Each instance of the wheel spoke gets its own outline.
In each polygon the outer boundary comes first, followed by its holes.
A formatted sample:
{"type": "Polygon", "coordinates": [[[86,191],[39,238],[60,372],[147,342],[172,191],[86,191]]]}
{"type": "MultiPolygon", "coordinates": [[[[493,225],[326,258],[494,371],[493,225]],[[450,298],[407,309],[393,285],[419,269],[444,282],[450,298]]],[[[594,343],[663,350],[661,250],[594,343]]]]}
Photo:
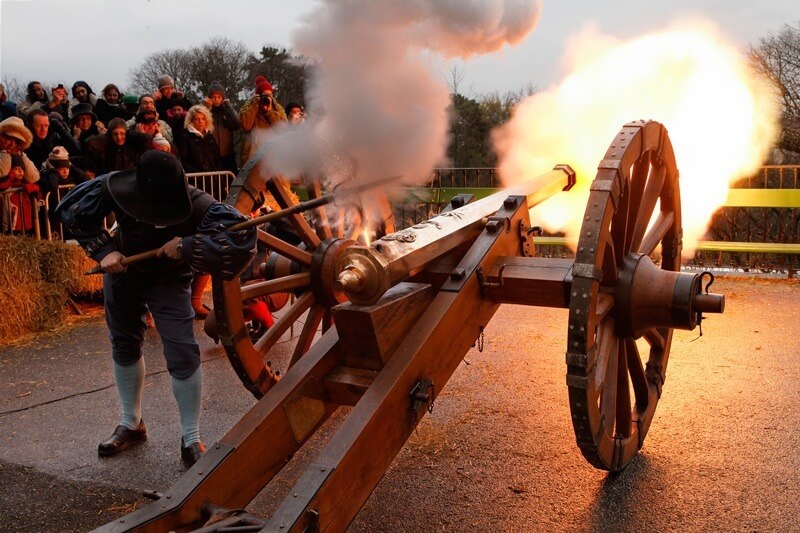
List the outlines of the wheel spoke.
{"type": "MultiPolygon", "coordinates": [[[[314,231],[300,212],[287,216],[287,217],[298,232],[299,236],[309,248],[315,248],[322,242],[314,231]]],[[[277,178],[272,178],[266,182],[267,188],[281,207],[285,209],[295,204],[289,194],[289,188],[288,184],[285,180],[277,178]]]]}
{"type": "Polygon", "coordinates": [[[358,221],[353,221],[353,222],[345,234],[344,238],[350,240],[357,240],[362,227],[360,218],[358,221]]]}
{"type": "Polygon", "coordinates": [[[654,212],[655,207],[661,195],[664,184],[666,173],[666,168],[662,165],[653,168],[647,180],[641,199],[635,223],[633,232],[631,249],[638,250],[654,212]]]}
{"type": "Polygon", "coordinates": [[[268,248],[287,258],[303,265],[310,267],[312,260],[312,255],[304,250],[297,248],[297,247],[282,240],[277,237],[259,229],[257,233],[258,241],[268,248]]]}
{"type": "Polygon", "coordinates": [[[643,411],[647,408],[649,397],[649,391],[645,372],[635,340],[631,338],[625,338],[626,345],[627,363],[633,388],[637,410],[643,411]]]}
{"type": "MultiPolygon", "coordinates": [[[[320,239],[332,238],[332,234],[327,214],[324,207],[320,206],[314,210],[316,217],[316,222],[315,226],[317,234],[320,239]]],[[[310,199],[322,198],[321,184],[318,180],[314,180],[307,188],[310,199]]]]}
{"type": "Polygon", "coordinates": [[[666,348],[666,339],[661,332],[655,329],[651,329],[644,333],[644,337],[650,345],[653,350],[662,351],[666,348]]]}
{"type": "Polygon", "coordinates": [[[610,239],[606,241],[606,248],[604,252],[602,265],[603,275],[602,282],[604,286],[616,286],[618,279],[618,270],[616,254],[613,240],[610,239]]]}
{"type": "Polygon", "coordinates": [[[606,376],[611,376],[611,379],[605,379],[601,389],[600,409],[603,421],[603,425],[610,434],[613,430],[616,418],[617,398],[618,390],[616,377],[618,370],[620,343],[618,338],[614,337],[611,341],[612,345],[607,353],[606,376]]]}
{"type": "Polygon", "coordinates": [[[280,317],[254,345],[254,347],[263,357],[275,343],[304,312],[312,305],[314,298],[313,293],[309,291],[304,293],[292,304],[284,315],[280,317]]]}
{"type": "Polygon", "coordinates": [[[323,318],[322,329],[323,334],[334,325],[333,315],[331,311],[327,310],[323,318]]]}
{"type": "Polygon", "coordinates": [[[304,323],[303,328],[298,338],[289,366],[290,369],[308,350],[313,342],[314,338],[322,320],[327,310],[324,306],[315,303],[311,307],[304,323]]]}
{"type": "Polygon", "coordinates": [[[614,302],[614,298],[613,294],[600,291],[598,294],[596,309],[596,319],[597,323],[601,323],[613,307],[614,302]]]}
{"type": "Polygon", "coordinates": [[[617,344],[618,340],[614,333],[614,320],[609,318],[600,324],[598,336],[596,343],[597,348],[594,369],[594,382],[596,390],[601,390],[605,384],[609,369],[609,365],[616,356],[617,344]]]}
{"type": "Polygon", "coordinates": [[[616,395],[616,416],[615,435],[628,438],[631,434],[631,408],[627,359],[629,350],[628,339],[620,340],[620,351],[617,364],[616,395]]]}
{"type": "Polygon", "coordinates": [[[656,221],[643,239],[641,244],[638,249],[638,252],[647,255],[651,255],[672,227],[675,219],[674,212],[665,213],[661,212],[656,221]]]}
{"type": "Polygon", "coordinates": [[[650,152],[646,152],[639,160],[635,162],[631,170],[630,190],[629,194],[624,246],[625,255],[634,249],[633,242],[634,232],[638,221],[639,209],[645,188],[651,169],[651,157],[650,152]]]}
{"type": "Polygon", "coordinates": [[[278,292],[284,292],[293,289],[309,287],[310,283],[310,273],[306,272],[285,276],[280,278],[253,283],[242,287],[241,293],[242,295],[242,301],[267,295],[278,292]]]}

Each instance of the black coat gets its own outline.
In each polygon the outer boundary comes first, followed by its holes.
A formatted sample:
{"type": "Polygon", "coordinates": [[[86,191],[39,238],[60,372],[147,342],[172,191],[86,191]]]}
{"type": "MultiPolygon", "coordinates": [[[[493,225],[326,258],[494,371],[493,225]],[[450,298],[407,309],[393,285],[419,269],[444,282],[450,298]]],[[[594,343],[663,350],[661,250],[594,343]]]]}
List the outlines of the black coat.
{"type": "Polygon", "coordinates": [[[120,104],[115,106],[110,104],[105,99],[98,99],[94,108],[94,111],[100,121],[107,125],[112,118],[121,118],[128,121],[133,115],[129,113],[123,104],[120,104]]]}
{"type": "Polygon", "coordinates": [[[25,152],[38,170],[46,160],[54,147],[59,146],[63,146],[71,156],[78,155],[81,148],[77,140],[72,136],[63,122],[51,120],[48,135],[45,139],[41,140],[34,135],[32,144],[25,152]]]}
{"type": "Polygon", "coordinates": [[[223,170],[219,148],[212,134],[208,133],[201,137],[185,129],[180,132],[178,143],[179,155],[184,169],[187,173],[200,172],[210,172],[223,170]]]}
{"type": "Polygon", "coordinates": [[[141,156],[150,146],[152,139],[149,135],[128,131],[126,135],[125,143],[122,147],[113,142],[110,131],[102,135],[95,135],[86,140],[84,148],[84,154],[90,157],[98,167],[98,175],[114,171],[130,169],[134,167],[141,156]]]}

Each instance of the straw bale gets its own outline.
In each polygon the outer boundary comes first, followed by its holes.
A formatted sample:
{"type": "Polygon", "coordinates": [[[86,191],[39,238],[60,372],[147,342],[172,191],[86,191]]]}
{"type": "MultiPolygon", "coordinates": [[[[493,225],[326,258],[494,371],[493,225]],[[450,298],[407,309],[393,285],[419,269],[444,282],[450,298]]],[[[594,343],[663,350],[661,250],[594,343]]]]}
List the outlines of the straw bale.
{"type": "Polygon", "coordinates": [[[96,263],[85,255],[83,249],[76,245],[59,242],[50,242],[44,241],[39,246],[42,277],[45,281],[62,285],[67,293],[75,295],[87,295],[102,290],[102,275],[85,276],[84,272],[94,267],[96,263]]]}
{"type": "Polygon", "coordinates": [[[0,293],[0,307],[3,311],[0,323],[0,339],[9,340],[33,332],[48,330],[61,323],[64,317],[67,295],[63,287],[54,283],[39,282],[22,284],[17,283],[3,287],[0,293]]]}
{"type": "Polygon", "coordinates": [[[39,255],[37,241],[30,237],[8,236],[0,236],[0,287],[19,284],[28,284],[42,281],[41,272],[39,268],[39,255]]]}

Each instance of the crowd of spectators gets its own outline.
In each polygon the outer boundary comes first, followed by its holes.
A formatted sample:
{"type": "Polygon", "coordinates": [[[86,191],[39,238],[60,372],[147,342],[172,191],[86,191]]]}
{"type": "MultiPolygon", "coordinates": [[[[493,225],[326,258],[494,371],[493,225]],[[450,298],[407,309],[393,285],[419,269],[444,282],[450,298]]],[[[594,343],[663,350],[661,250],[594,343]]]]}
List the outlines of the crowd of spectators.
{"type": "MultiPolygon", "coordinates": [[[[152,94],[124,95],[114,83],[107,84],[97,96],[86,81],[75,81],[69,89],[61,83],[47,90],[39,81],[28,82],[25,100],[11,103],[0,84],[0,191],[13,190],[14,194],[4,194],[2,208],[3,232],[31,233],[33,222],[30,212],[37,200],[44,206],[44,198],[54,199],[60,185],[74,184],[109,172],[132,169],[146,150],[164,150],[180,158],[186,172],[237,171],[257,149],[263,138],[263,131],[282,121],[301,122],[305,116],[299,104],[291,103],[284,109],[275,97],[272,85],[261,75],[254,80],[254,93],[236,113],[221,83],[213,82],[200,102],[193,102],[177,88],[171,75],[162,75],[152,94]],[[241,139],[238,158],[235,147],[239,135],[241,139]]],[[[56,202],[50,201],[50,211],[56,202]]]]}

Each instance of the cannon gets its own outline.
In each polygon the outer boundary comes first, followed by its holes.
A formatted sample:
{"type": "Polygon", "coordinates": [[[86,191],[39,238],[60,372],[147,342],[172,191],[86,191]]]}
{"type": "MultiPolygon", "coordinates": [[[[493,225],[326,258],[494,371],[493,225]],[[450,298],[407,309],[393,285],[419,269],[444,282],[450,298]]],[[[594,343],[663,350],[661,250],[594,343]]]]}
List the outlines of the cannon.
{"type": "MultiPolygon", "coordinates": [[[[264,231],[258,239],[274,253],[260,267],[266,278],[249,284],[214,279],[213,292],[219,338],[244,384],[259,400],[161,499],[101,528],[105,531],[227,530],[260,531],[343,530],[352,521],[393,460],[502,303],[567,308],[566,382],[574,432],[579,450],[593,467],[618,472],[637,454],[650,427],[665,381],[673,330],[695,328],[707,314],[724,311],[724,298],[703,287],[704,274],[680,273],[682,238],[679,181],[672,146],[664,126],[654,121],[626,123],[609,146],[592,184],[573,260],[534,257],[537,235],[529,220],[529,208],[574,185],[575,173],[566,165],[481,200],[458,198],[439,215],[405,230],[390,232],[367,244],[325,225],[325,213],[318,213],[316,225],[298,213],[290,218],[303,243],[294,246],[264,231]],[[353,406],[344,421],[269,520],[238,510],[245,507],[340,406],[353,406]],[[271,329],[251,340],[242,313],[243,301],[289,291],[295,297],[271,329]],[[277,342],[297,321],[300,328],[282,375],[269,359],[277,342]]],[[[262,186],[250,171],[239,174],[227,202],[249,213],[262,186]]],[[[274,176],[264,184],[283,208],[293,204],[284,183],[274,176]]]]}

